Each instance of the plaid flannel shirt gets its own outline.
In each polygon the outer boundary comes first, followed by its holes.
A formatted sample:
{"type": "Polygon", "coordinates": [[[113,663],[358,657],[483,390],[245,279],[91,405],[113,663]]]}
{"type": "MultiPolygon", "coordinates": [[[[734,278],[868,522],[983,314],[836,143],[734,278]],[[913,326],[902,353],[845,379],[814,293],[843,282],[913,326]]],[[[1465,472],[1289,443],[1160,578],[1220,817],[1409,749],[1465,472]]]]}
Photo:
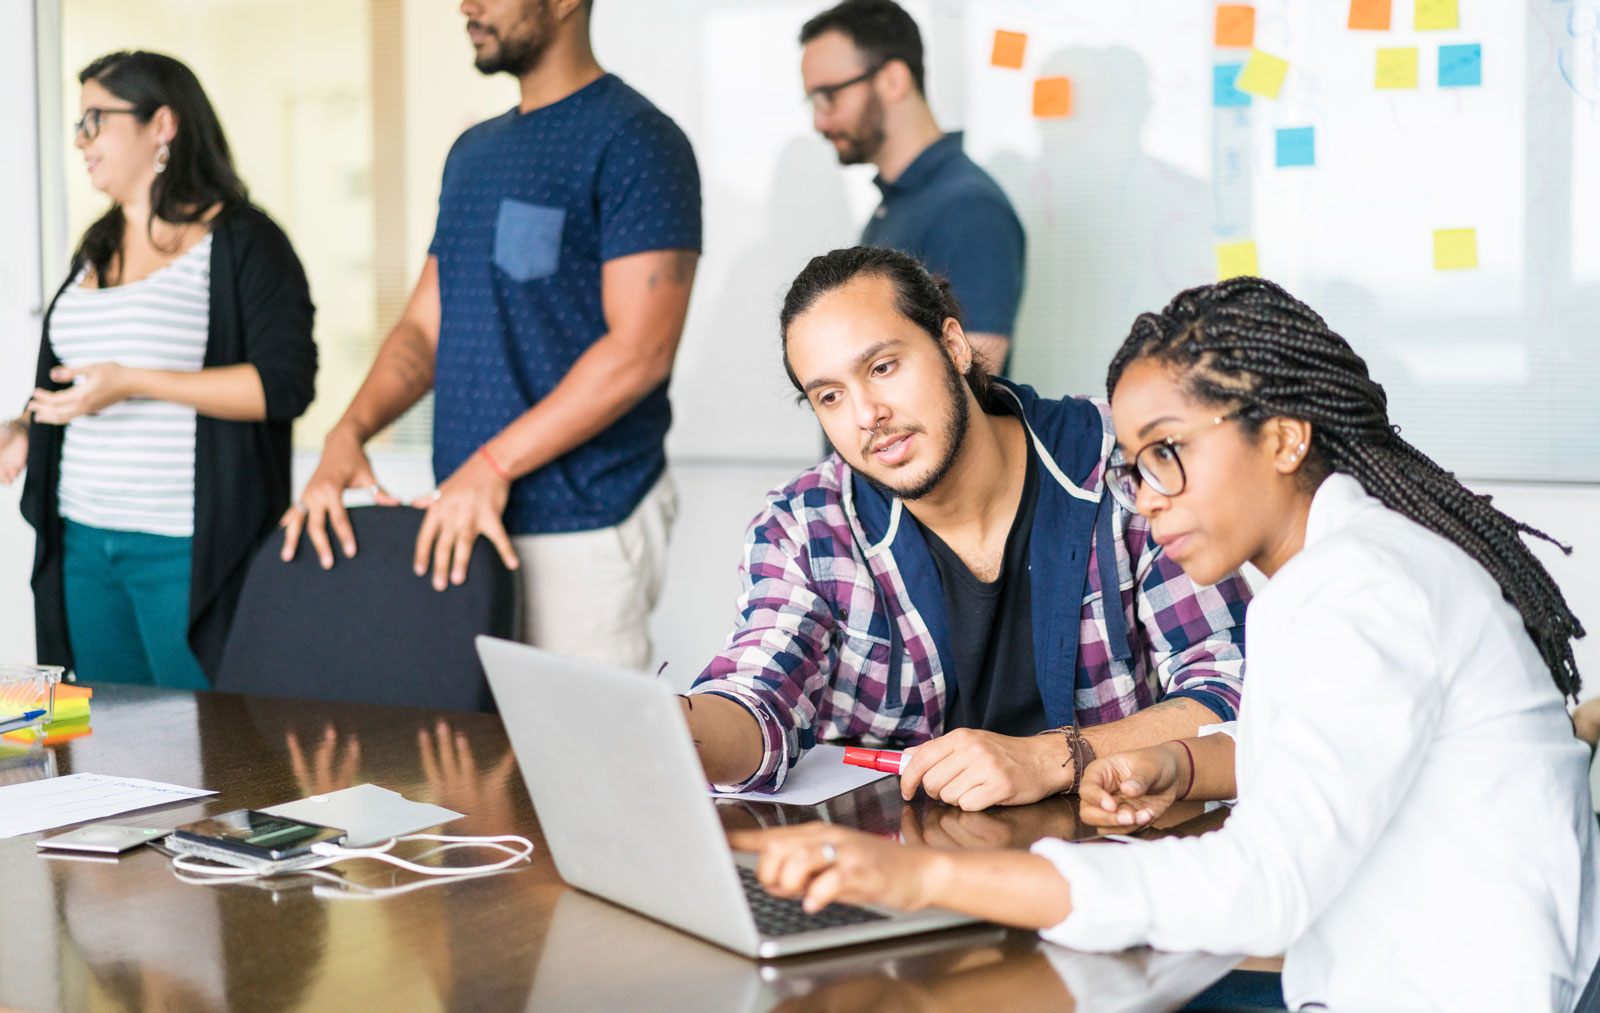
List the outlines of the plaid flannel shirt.
{"type": "MultiPolygon", "coordinates": [[[[903,516],[903,503],[854,480],[853,471],[835,454],[778,489],[747,530],[737,626],[690,691],[722,694],[748,708],[760,726],[764,747],[762,764],[748,780],[722,790],[778,790],[793,764],[818,741],[845,740],[902,749],[942,734],[949,661],[942,593],[932,560],[915,524],[903,516]]],[[[1198,586],[1150,539],[1147,521],[1115,504],[1102,483],[1105,461],[1113,441],[1108,405],[1099,399],[1044,400],[1028,388],[1001,384],[1026,423],[1041,469],[1040,499],[1031,540],[1036,674],[1050,723],[1088,726],[1124,718],[1164,698],[1191,697],[1227,720],[1234,718],[1242,690],[1244,613],[1251,592],[1237,573],[1213,586],[1198,586]],[[1103,586],[1111,576],[1107,549],[1114,557],[1120,610],[1105,612],[1103,586]],[[1043,640],[1047,628],[1070,623],[1063,599],[1077,600],[1075,628],[1043,640]]]]}

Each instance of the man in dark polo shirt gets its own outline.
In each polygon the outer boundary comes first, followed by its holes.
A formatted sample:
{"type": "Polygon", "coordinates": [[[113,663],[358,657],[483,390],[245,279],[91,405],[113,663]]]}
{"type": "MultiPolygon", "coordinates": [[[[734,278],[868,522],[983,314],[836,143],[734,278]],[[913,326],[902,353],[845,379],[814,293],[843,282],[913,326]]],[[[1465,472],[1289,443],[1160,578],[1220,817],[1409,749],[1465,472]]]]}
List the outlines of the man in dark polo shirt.
{"type": "Polygon", "coordinates": [[[803,83],[813,108],[815,129],[834,144],[841,165],[872,163],[880,170],[876,180],[883,201],[863,230],[861,244],[897,249],[911,254],[951,283],[978,358],[990,372],[1004,372],[1023,286],[1026,236],[1006,194],[990,176],[963,153],[961,132],[943,133],[925,99],[922,43],[916,22],[892,0],[847,0],[809,20],[801,30],[803,83]]]}
{"type": "Polygon", "coordinates": [[[362,446],[431,389],[435,392],[433,454],[437,490],[412,504],[427,510],[410,567],[440,590],[464,581],[472,545],[481,533],[522,577],[523,638],[550,650],[638,667],[650,661],[647,620],[659,593],[676,499],[665,467],[664,438],[670,421],[667,382],[680,338],[701,242],[700,191],[695,157],[683,132],[650,102],[597,64],[589,42],[590,0],[463,0],[477,70],[515,75],[522,91],[519,106],[468,129],[452,146],[443,174],[436,231],[413,296],[343,418],[326,437],[323,456],[300,501],[284,517],[288,558],[304,524],[325,568],[333,565],[328,527],[349,557],[357,548],[340,496],[346,488],[368,489],[383,503],[396,503],[378,484],[362,446]]]}

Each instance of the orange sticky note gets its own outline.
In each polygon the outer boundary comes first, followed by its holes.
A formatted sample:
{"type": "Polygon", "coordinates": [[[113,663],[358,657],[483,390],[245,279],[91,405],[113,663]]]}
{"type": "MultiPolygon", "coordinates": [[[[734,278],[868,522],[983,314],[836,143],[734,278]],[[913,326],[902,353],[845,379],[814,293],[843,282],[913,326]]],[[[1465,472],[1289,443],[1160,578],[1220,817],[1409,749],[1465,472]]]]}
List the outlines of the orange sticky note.
{"type": "Polygon", "coordinates": [[[1426,30],[1451,30],[1459,27],[1458,0],[1416,0],[1414,12],[1414,29],[1419,31],[1426,30]]]}
{"type": "Polygon", "coordinates": [[[1417,85],[1417,49],[1413,47],[1381,48],[1377,50],[1375,87],[1379,89],[1415,89],[1417,85]]]}
{"type": "Polygon", "coordinates": [[[1463,229],[1440,229],[1434,231],[1434,266],[1436,270],[1450,270],[1473,269],[1478,266],[1475,228],[1465,228],[1463,229]]]}
{"type": "Polygon", "coordinates": [[[1391,0],[1351,0],[1348,27],[1352,30],[1369,30],[1388,31],[1391,24],[1391,0]]]}
{"type": "Polygon", "coordinates": [[[1219,281],[1238,276],[1260,276],[1256,243],[1248,240],[1240,242],[1217,244],[1216,249],[1218,276],[1219,281]]]}
{"type": "Polygon", "coordinates": [[[991,65],[998,67],[1012,69],[1021,69],[1023,65],[1023,58],[1028,37],[1025,33],[997,30],[994,36],[991,59],[991,65]]]}
{"type": "Polygon", "coordinates": [[[1238,47],[1247,48],[1253,45],[1255,21],[1255,10],[1253,6],[1234,4],[1219,4],[1216,9],[1215,30],[1215,45],[1221,47],[1238,47]]]}
{"type": "Polygon", "coordinates": [[[1033,100],[1033,116],[1040,118],[1063,118],[1070,115],[1072,103],[1071,82],[1067,77],[1048,77],[1039,79],[1035,82],[1033,100]]]}

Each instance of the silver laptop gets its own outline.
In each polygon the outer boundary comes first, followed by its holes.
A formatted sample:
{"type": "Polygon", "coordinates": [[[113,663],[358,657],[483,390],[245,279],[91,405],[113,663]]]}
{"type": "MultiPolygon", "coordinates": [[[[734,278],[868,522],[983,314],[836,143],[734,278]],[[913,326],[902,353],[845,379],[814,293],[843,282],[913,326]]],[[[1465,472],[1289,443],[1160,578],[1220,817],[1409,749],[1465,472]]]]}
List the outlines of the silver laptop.
{"type": "Polygon", "coordinates": [[[798,901],[768,896],[754,880],[754,856],[733,853],[718,817],[677,698],[668,685],[641,673],[563,656],[481,635],[475,643],[557,869],[569,884],[745,955],[774,957],[906,935],[972,923],[971,917],[940,910],[905,913],[880,908],[833,905],[811,916],[802,911],[798,901]]]}

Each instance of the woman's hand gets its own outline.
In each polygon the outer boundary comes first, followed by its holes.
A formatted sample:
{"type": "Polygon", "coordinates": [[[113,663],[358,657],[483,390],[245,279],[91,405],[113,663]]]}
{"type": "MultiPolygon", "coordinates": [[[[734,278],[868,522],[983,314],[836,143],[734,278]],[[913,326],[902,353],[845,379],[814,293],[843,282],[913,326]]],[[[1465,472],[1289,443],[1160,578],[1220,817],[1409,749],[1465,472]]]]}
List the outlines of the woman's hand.
{"type": "Polygon", "coordinates": [[[815,912],[831,903],[870,904],[915,911],[929,906],[944,855],[932,849],[910,847],[828,823],[816,822],[794,827],[729,833],[729,842],[735,849],[759,853],[757,875],[764,888],[775,897],[802,897],[805,910],[815,912]]]}
{"type": "Polygon", "coordinates": [[[19,476],[26,465],[28,450],[28,436],[26,430],[20,430],[8,424],[0,427],[0,484],[9,485],[19,476]]]}
{"type": "Polygon", "coordinates": [[[96,413],[135,394],[133,381],[137,372],[114,362],[100,362],[81,367],[56,366],[51,370],[50,379],[59,383],[72,382],[72,386],[57,392],[36,388],[27,408],[35,422],[64,425],[77,417],[96,413]]]}
{"type": "Polygon", "coordinates": [[[1145,827],[1167,811],[1190,780],[1189,760],[1181,747],[1172,742],[1157,746],[1113,754],[1096,760],[1087,767],[1080,789],[1079,819],[1096,828],[1145,827]]]}

